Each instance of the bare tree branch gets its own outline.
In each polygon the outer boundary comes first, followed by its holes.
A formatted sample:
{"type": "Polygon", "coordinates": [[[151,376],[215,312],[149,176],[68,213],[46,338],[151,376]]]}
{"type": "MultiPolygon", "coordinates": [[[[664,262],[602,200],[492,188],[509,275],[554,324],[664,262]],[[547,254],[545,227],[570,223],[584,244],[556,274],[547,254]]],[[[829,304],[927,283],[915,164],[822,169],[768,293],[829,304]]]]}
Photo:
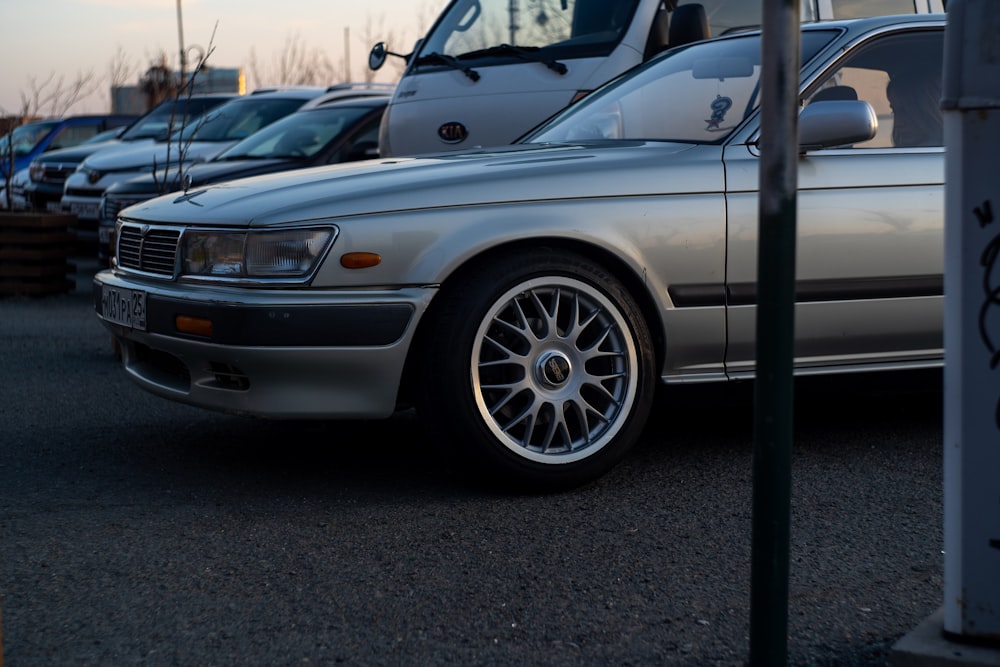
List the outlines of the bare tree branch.
{"type": "Polygon", "coordinates": [[[28,110],[28,115],[39,115],[61,117],[81,100],[96,92],[101,82],[92,71],[78,72],[73,80],[67,80],[64,76],[53,73],[40,82],[34,78],[29,79],[27,92],[21,92],[21,106],[28,110]]]}
{"type": "Polygon", "coordinates": [[[126,84],[136,73],[137,67],[134,62],[130,59],[121,46],[119,45],[108,66],[108,81],[110,87],[120,87],[126,84]]]}
{"type": "Polygon", "coordinates": [[[275,55],[270,64],[261,63],[258,59],[256,52],[252,47],[248,68],[253,87],[285,85],[312,85],[325,86],[336,82],[338,71],[342,71],[343,67],[337,67],[323,50],[318,48],[309,48],[297,32],[288,36],[281,51],[275,55]]]}

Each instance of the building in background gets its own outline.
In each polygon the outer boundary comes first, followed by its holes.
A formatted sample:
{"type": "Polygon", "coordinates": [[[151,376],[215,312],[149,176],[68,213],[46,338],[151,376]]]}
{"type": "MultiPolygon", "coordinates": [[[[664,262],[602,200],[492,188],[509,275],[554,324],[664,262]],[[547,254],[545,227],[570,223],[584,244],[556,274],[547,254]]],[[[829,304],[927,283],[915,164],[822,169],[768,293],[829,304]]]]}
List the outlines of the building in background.
{"type": "MultiPolygon", "coordinates": [[[[136,85],[114,86],[110,90],[111,113],[141,114],[165,99],[176,94],[176,82],[180,75],[176,72],[170,71],[161,65],[157,65],[148,70],[136,85]]],[[[241,95],[246,93],[246,77],[242,68],[218,68],[204,66],[193,78],[194,83],[192,94],[223,93],[236,93],[241,95]]]]}

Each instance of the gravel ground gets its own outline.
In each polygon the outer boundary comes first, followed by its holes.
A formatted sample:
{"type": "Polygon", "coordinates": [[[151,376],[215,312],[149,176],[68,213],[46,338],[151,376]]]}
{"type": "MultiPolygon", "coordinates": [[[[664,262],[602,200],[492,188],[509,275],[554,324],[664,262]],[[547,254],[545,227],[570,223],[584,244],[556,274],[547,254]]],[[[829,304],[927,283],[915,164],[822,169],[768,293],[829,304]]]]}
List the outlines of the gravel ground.
{"type": "MultiPolygon", "coordinates": [[[[270,423],[218,415],[163,401],[134,387],[114,363],[108,338],[91,314],[85,274],[76,294],[32,300],[0,299],[0,427],[0,595],[5,663],[11,667],[62,665],[277,665],[342,663],[364,665],[743,665],[748,655],[750,587],[752,408],[745,391],[663,392],[642,442],[622,465],[589,487],[547,497],[490,494],[446,473],[428,451],[411,413],[382,422],[270,423]]],[[[884,390],[874,381],[804,383],[796,400],[788,622],[790,665],[885,665],[892,644],[942,605],[941,398],[939,382],[884,390]]]]}

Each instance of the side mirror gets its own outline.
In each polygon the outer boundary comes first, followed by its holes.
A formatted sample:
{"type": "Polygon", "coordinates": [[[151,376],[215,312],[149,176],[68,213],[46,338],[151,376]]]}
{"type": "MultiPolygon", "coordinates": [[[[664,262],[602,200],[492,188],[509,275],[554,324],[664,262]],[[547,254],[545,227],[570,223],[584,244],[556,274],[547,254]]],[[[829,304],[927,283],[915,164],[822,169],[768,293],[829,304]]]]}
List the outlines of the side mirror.
{"type": "Polygon", "coordinates": [[[378,142],[374,141],[362,141],[351,147],[344,161],[347,162],[379,158],[378,142]]]}
{"type": "Polygon", "coordinates": [[[374,71],[376,71],[382,67],[385,62],[388,52],[384,42],[377,42],[370,51],[368,62],[369,68],[374,71]]]}
{"type": "Polygon", "coordinates": [[[813,150],[843,146],[870,140],[875,136],[878,128],[878,120],[873,108],[868,102],[862,101],[817,101],[805,107],[799,117],[799,152],[803,153],[813,150]]]}
{"type": "MultiPolygon", "coordinates": [[[[384,42],[377,42],[370,51],[368,64],[371,70],[376,71],[383,66],[388,55],[399,57],[404,60],[408,64],[414,53],[405,55],[393,52],[388,50],[384,42]]],[[[417,42],[419,47],[420,41],[417,42]]]]}

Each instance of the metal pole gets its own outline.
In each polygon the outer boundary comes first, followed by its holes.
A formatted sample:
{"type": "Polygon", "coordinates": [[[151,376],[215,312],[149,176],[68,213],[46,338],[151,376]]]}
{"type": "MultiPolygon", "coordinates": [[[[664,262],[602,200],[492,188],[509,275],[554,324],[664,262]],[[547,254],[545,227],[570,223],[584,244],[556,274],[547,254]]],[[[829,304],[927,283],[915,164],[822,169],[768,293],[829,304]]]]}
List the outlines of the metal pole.
{"type": "Polygon", "coordinates": [[[184,45],[182,11],[182,0],[177,0],[176,5],[179,49],[179,61],[180,75],[179,80],[182,87],[185,84],[186,74],[186,50],[184,45]]]}
{"type": "Polygon", "coordinates": [[[517,33],[519,28],[518,19],[519,9],[518,4],[518,0],[510,0],[508,5],[509,19],[509,43],[512,45],[517,45],[517,33]]]}
{"type": "Polygon", "coordinates": [[[798,96],[800,61],[800,3],[796,0],[765,0],[763,6],[759,224],[754,445],[752,471],[753,475],[750,652],[750,665],[772,667],[787,663],[787,619],[792,430],[793,416],[793,375],[798,133],[798,96]]]}
{"type": "Polygon", "coordinates": [[[348,26],[344,28],[344,46],[345,54],[344,52],[345,66],[345,82],[349,82],[352,80],[351,75],[350,48],[350,28],[348,26]]]}
{"type": "Polygon", "coordinates": [[[1000,3],[996,0],[952,0],[948,6],[942,104],[946,147],[945,166],[945,252],[944,495],[944,634],[950,639],[1000,647],[1000,274],[1000,187],[995,168],[1000,137],[1000,3]]]}

